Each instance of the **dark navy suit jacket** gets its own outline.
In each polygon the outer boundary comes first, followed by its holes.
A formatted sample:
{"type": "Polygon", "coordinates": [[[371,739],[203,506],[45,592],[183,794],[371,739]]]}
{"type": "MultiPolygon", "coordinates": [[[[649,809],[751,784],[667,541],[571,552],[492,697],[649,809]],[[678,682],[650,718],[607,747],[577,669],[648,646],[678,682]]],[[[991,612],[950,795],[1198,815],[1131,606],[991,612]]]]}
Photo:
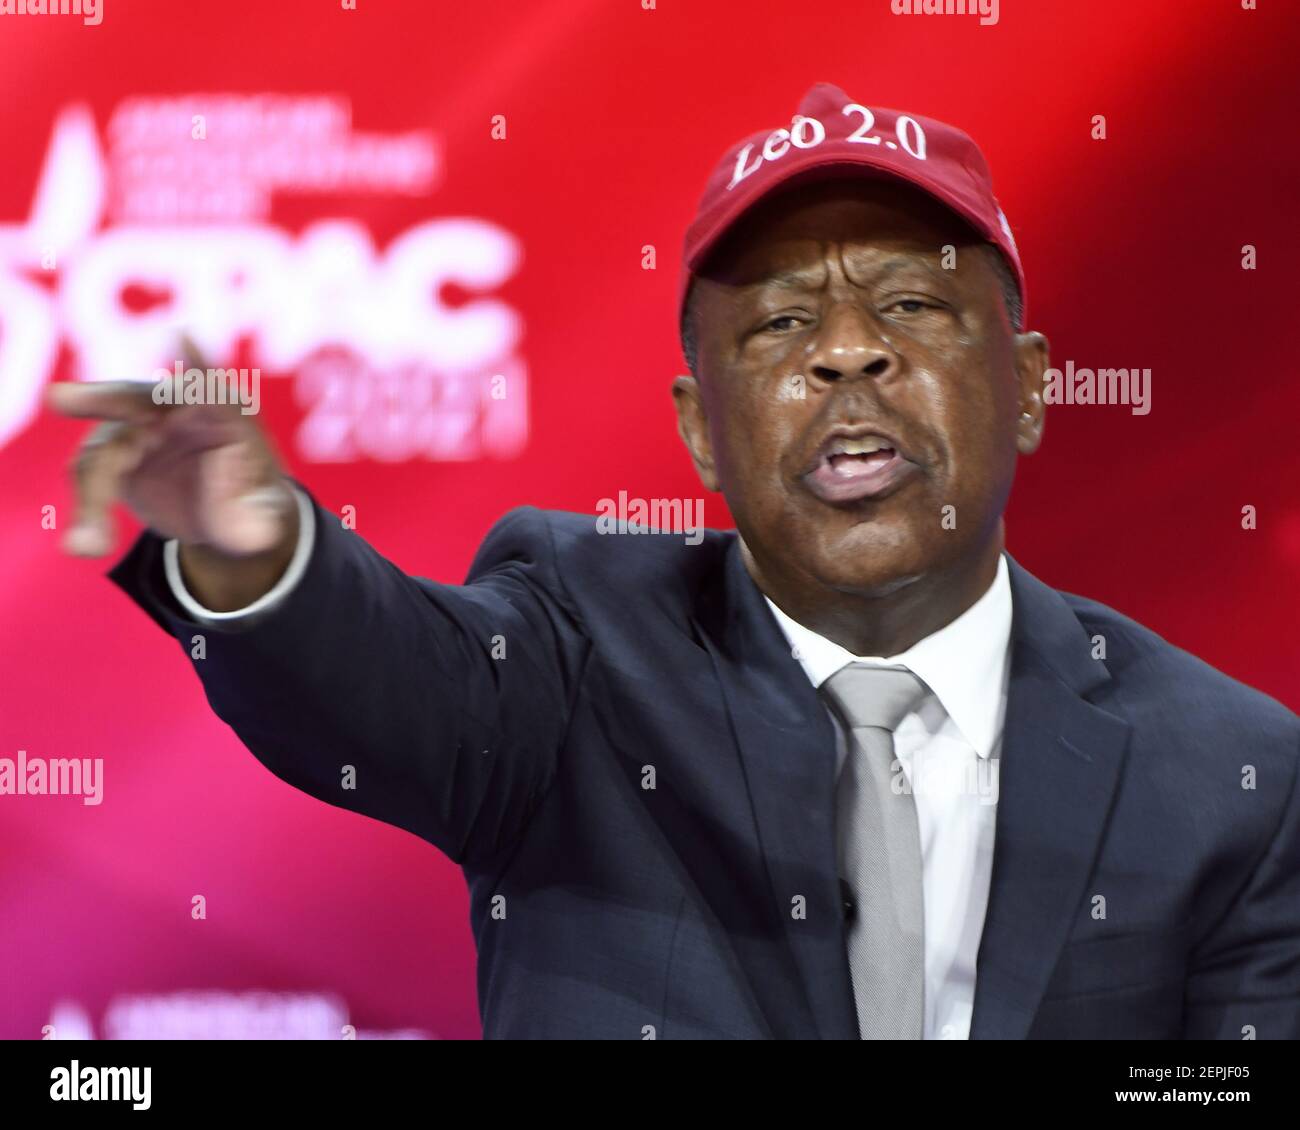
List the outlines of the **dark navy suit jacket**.
{"type": "MultiPolygon", "coordinates": [[[[210,627],[189,620],[166,588],[160,538],[146,532],[110,575],[189,651],[194,634],[206,636],[206,657],[195,664],[213,709],[275,775],[320,799],[407,828],[461,865],[470,888],[481,1014],[487,1037],[672,1038],[856,1038],[833,834],[834,731],[826,711],[743,565],[734,533],[709,531],[695,547],[676,534],[599,536],[593,517],[523,508],[509,512],[489,532],[462,587],[411,578],[318,507],[316,543],[305,575],[283,604],[255,623],[210,627]],[[344,766],[355,766],[355,789],[344,789],[344,766]]],[[[1012,561],[1012,655],[990,899],[978,960],[972,1038],[1300,1038],[1300,719],[1275,701],[1230,679],[1107,607],[1050,589],[1012,561]]]]}

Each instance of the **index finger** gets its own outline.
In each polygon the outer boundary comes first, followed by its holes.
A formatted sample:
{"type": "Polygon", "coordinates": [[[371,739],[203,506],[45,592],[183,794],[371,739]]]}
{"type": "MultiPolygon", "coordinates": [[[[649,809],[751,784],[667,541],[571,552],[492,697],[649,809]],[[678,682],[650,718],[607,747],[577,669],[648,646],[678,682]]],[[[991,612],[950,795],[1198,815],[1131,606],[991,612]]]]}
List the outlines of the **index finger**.
{"type": "Polygon", "coordinates": [[[47,390],[46,402],[51,409],[71,418],[89,418],[128,421],[138,421],[155,415],[160,408],[153,398],[154,382],[125,381],[85,382],[62,381],[52,383],[47,390]]]}
{"type": "Polygon", "coordinates": [[[187,332],[182,332],[179,337],[178,346],[184,369],[194,368],[207,369],[209,364],[198,346],[187,332]]]}

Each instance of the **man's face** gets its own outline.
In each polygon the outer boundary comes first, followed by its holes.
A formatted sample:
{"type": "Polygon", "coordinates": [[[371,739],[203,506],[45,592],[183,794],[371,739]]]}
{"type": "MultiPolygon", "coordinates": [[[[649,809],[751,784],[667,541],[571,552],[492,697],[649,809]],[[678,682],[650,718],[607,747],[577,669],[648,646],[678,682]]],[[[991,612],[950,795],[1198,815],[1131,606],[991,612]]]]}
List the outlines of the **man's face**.
{"type": "Polygon", "coordinates": [[[1016,335],[1008,323],[999,277],[990,256],[960,219],[923,193],[893,181],[855,178],[793,186],[763,202],[728,233],[695,283],[693,302],[698,348],[697,379],[679,378],[674,390],[681,429],[706,487],[723,491],[754,565],[779,588],[810,586],[878,597],[928,575],[972,568],[1001,549],[1000,518],[1011,487],[1017,453],[1035,450],[1041,430],[1046,342],[1038,335],[1016,335]]]}

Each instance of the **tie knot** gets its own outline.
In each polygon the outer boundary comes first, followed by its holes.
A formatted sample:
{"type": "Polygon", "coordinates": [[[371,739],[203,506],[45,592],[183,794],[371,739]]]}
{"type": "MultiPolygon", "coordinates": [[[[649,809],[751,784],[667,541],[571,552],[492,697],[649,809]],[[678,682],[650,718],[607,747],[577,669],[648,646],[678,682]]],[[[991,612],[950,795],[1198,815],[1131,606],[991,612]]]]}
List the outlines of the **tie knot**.
{"type": "Polygon", "coordinates": [[[823,683],[821,690],[850,728],[875,727],[893,731],[903,719],[928,693],[927,685],[909,670],[897,668],[886,668],[854,663],[844,667],[823,683]]]}

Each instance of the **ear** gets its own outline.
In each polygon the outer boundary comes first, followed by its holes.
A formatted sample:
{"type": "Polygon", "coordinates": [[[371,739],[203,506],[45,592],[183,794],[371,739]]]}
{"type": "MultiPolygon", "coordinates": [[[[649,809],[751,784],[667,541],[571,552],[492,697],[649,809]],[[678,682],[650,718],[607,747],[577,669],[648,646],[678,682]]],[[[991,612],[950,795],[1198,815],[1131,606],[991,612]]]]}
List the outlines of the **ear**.
{"type": "Polygon", "coordinates": [[[689,451],[701,482],[708,491],[715,492],[719,489],[714,463],[707,414],[701,389],[695,377],[683,375],[674,379],[672,390],[677,416],[679,434],[689,451]]]}
{"type": "Polygon", "coordinates": [[[1019,391],[1019,415],[1017,421],[1017,449],[1020,454],[1032,454],[1040,445],[1045,421],[1044,378],[1049,362],[1049,342],[1043,334],[1036,332],[1016,334],[1014,345],[1015,361],[1019,391]]]}

